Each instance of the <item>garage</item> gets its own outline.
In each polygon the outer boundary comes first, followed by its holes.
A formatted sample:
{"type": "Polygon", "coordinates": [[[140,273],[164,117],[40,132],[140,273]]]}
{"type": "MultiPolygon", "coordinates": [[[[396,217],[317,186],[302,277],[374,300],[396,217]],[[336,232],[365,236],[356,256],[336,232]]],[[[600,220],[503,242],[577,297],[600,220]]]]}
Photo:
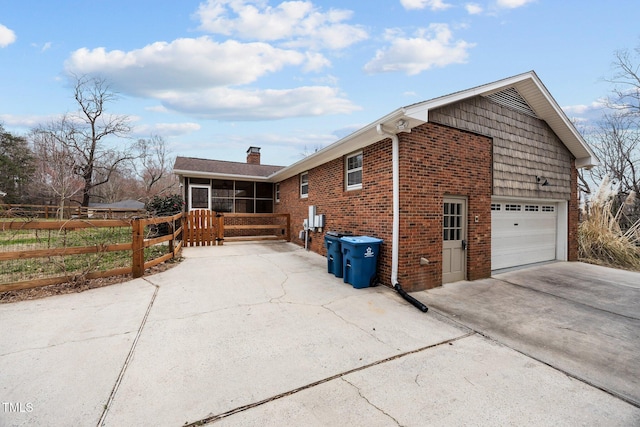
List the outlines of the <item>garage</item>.
{"type": "Polygon", "coordinates": [[[510,200],[494,200],[491,207],[492,239],[492,251],[491,258],[492,270],[496,270],[557,259],[558,223],[558,203],[534,201],[510,200]]]}

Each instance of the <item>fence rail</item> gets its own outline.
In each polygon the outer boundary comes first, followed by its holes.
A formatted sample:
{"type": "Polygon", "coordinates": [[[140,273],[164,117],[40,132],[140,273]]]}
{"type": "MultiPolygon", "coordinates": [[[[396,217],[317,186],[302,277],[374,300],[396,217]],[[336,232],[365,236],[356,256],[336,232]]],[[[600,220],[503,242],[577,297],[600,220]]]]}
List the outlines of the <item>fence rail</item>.
{"type": "Polygon", "coordinates": [[[290,216],[286,214],[242,214],[220,213],[204,210],[197,210],[168,217],[119,219],[73,219],[61,221],[21,218],[0,221],[0,292],[12,291],[88,279],[130,274],[135,278],[144,276],[145,270],[176,257],[183,246],[200,246],[221,245],[226,241],[279,239],[290,241],[290,216]],[[130,253],[118,259],[119,264],[106,267],[98,265],[99,257],[107,257],[113,253],[130,253]],[[116,241],[111,241],[96,231],[112,229],[119,230],[116,241]],[[85,263],[80,267],[76,266],[92,255],[98,256],[98,261],[85,263]],[[161,248],[164,253],[148,256],[150,249],[161,248]],[[82,235],[83,230],[97,232],[97,236],[82,235]],[[57,268],[46,268],[52,265],[57,268]]]}
{"type": "Polygon", "coordinates": [[[186,246],[201,246],[222,245],[226,241],[282,240],[290,241],[290,214],[259,214],[223,213],[206,210],[192,210],[184,215],[185,242],[186,246]]]}
{"type": "Polygon", "coordinates": [[[53,219],[92,218],[100,218],[104,219],[121,218],[144,217],[148,215],[147,211],[143,209],[119,208],[86,207],[76,206],[65,206],[63,207],[48,205],[10,204],[0,204],[0,218],[30,218],[53,219]]]}
{"type": "MultiPolygon", "coordinates": [[[[75,281],[79,279],[92,279],[118,275],[131,274],[134,278],[143,276],[145,270],[177,256],[182,246],[182,213],[173,216],[154,218],[136,218],[128,220],[79,220],[57,221],[25,220],[9,220],[0,221],[0,292],[25,289],[75,281]],[[126,266],[115,266],[106,270],[98,270],[97,265],[89,263],[81,268],[67,268],[71,258],[78,255],[95,254],[102,256],[111,253],[126,251],[131,253],[126,266]],[[128,242],[113,243],[97,242],[93,244],[69,245],[70,242],[80,240],[76,234],[81,230],[95,231],[106,229],[130,229],[128,242]],[[11,264],[6,269],[2,266],[13,262],[13,270],[34,270],[31,274],[52,276],[48,277],[29,278],[25,280],[13,280],[5,270],[12,271],[11,264]],[[145,248],[166,245],[165,254],[145,260],[145,248]],[[57,274],[42,273],[38,270],[47,270],[43,266],[59,263],[57,274]],[[50,233],[46,236],[34,238],[27,233],[46,231],[50,233]],[[44,259],[42,263],[35,267],[24,264],[38,259],[44,259]],[[157,225],[165,225],[166,234],[158,235],[157,225]],[[49,247],[14,250],[26,246],[44,245],[49,247]],[[27,241],[19,245],[11,243],[20,241],[27,241]],[[6,233],[14,233],[13,237],[6,237],[6,233]],[[9,281],[5,280],[2,276],[9,277],[9,281]]],[[[86,241],[93,239],[85,236],[86,241]]]]}

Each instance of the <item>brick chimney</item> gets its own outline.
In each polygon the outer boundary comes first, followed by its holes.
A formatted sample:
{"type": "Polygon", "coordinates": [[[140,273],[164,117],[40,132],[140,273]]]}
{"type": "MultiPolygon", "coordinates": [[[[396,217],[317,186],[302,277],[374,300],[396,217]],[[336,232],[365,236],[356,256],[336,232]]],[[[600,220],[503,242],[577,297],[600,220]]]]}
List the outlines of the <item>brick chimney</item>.
{"type": "Polygon", "coordinates": [[[246,159],[247,164],[253,164],[260,165],[260,147],[256,147],[252,146],[247,150],[247,161],[246,159]]]}

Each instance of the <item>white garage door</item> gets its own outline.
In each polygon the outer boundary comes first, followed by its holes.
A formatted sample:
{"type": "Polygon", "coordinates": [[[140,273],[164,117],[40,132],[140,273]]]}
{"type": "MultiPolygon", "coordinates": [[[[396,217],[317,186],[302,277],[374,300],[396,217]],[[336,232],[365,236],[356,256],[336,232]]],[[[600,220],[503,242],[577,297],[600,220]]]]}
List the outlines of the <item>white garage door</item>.
{"type": "Polygon", "coordinates": [[[493,201],[492,206],[492,270],[500,269],[556,259],[557,225],[558,206],[553,203],[549,203],[514,201],[493,201]]]}

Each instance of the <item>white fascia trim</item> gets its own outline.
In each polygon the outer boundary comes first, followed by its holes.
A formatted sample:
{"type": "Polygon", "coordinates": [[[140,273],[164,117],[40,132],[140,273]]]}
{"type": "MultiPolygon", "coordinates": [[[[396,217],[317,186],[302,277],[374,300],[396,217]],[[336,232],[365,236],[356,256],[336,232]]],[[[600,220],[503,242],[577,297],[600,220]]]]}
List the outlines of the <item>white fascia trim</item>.
{"type": "Polygon", "coordinates": [[[202,172],[186,170],[177,170],[177,169],[172,172],[179,176],[191,178],[223,179],[234,180],[254,181],[261,182],[273,182],[268,178],[270,177],[260,176],[240,175],[236,174],[226,174],[214,173],[202,172]]]}
{"type": "Polygon", "coordinates": [[[561,120],[562,129],[554,129],[560,136],[571,140],[563,142],[576,158],[576,168],[590,168],[599,165],[597,157],[544,85],[533,70],[525,73],[473,88],[437,98],[410,106],[404,108],[406,116],[428,123],[428,112],[432,109],[438,108],[476,96],[486,96],[509,87],[524,88],[533,83],[544,99],[544,105],[533,103],[531,99],[527,99],[526,94],[519,90],[539,117],[551,125],[553,115],[561,120]],[[573,149],[568,145],[574,145],[573,149]]]}
{"type": "MultiPolygon", "coordinates": [[[[383,139],[377,132],[377,124],[384,123],[391,127],[399,119],[405,117],[404,113],[405,109],[400,108],[378,120],[337,141],[322,149],[289,166],[282,169],[269,176],[269,181],[276,182],[286,179],[335,159],[354,152],[365,147],[373,144],[383,139]]],[[[418,124],[415,120],[413,123],[409,123],[409,128],[418,124]]]]}

